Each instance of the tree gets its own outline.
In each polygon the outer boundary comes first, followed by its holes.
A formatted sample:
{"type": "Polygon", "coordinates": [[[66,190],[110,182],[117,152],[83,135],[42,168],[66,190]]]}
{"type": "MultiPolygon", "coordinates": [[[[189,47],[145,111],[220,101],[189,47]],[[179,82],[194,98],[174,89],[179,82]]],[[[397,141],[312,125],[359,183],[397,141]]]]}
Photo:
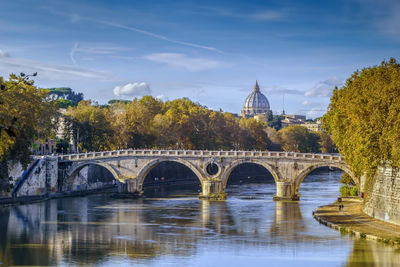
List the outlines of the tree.
{"type": "Polygon", "coordinates": [[[339,150],[339,152],[345,156],[346,161],[350,166],[355,175],[359,177],[365,173],[367,177],[367,184],[371,185],[376,168],[383,162],[387,163],[400,168],[400,65],[392,58],[388,61],[384,61],[378,66],[368,67],[356,72],[348,79],[343,87],[334,89],[330,104],[327,112],[322,119],[324,127],[332,134],[332,138],[339,150]]]}
{"type": "Polygon", "coordinates": [[[322,132],[318,132],[319,137],[320,141],[319,140],[320,151],[323,153],[333,153],[337,152],[337,150],[336,146],[333,141],[330,135],[325,132],[321,131],[322,132]]]}
{"type": "Polygon", "coordinates": [[[131,101],[113,101],[111,105],[102,106],[94,105],[87,101],[80,102],[77,107],[70,107],[67,112],[74,124],[74,136],[79,139],[80,148],[86,150],[100,150],[111,147],[116,148],[159,148],[182,149],[253,149],[262,150],[266,149],[270,143],[263,124],[253,119],[238,119],[233,114],[210,110],[205,107],[186,98],[163,102],[150,96],[145,96],[140,99],[135,99],[131,101]],[[103,139],[102,143],[97,141],[103,139]]]}
{"type": "Polygon", "coordinates": [[[122,103],[127,104],[133,101],[127,100],[121,100],[113,99],[108,101],[108,105],[112,105],[118,103],[122,103]]]}
{"type": "Polygon", "coordinates": [[[281,128],[281,121],[286,118],[282,115],[273,115],[272,120],[269,120],[268,122],[268,126],[275,129],[276,130],[280,130],[281,128]]]}
{"type": "Polygon", "coordinates": [[[307,152],[313,152],[315,153],[320,151],[319,141],[320,141],[318,134],[310,131],[305,127],[297,125],[291,125],[278,131],[277,136],[282,148],[284,151],[307,152]]]}
{"type": "Polygon", "coordinates": [[[57,107],[58,108],[63,108],[65,109],[69,107],[70,106],[77,106],[77,103],[71,100],[63,99],[64,98],[60,98],[55,100],[55,104],[57,107]]]}
{"type": "Polygon", "coordinates": [[[96,104],[92,105],[92,102],[83,100],[79,102],[78,107],[69,107],[66,114],[71,117],[74,131],[74,135],[76,138],[77,146],[83,151],[97,151],[115,149],[116,145],[113,141],[114,132],[110,122],[110,114],[108,110],[103,108],[96,104]]]}
{"type": "Polygon", "coordinates": [[[345,172],[342,172],[341,178],[339,182],[346,185],[354,186],[355,184],[355,183],[351,176],[345,172]]]}
{"type": "Polygon", "coordinates": [[[3,88],[0,92],[0,100],[1,104],[0,115],[0,125],[2,125],[0,145],[0,157],[19,161],[24,165],[28,164],[31,144],[36,139],[44,139],[55,135],[56,112],[55,107],[48,95],[46,90],[37,88],[33,85],[33,81],[28,81],[22,77],[11,74],[8,81],[4,81],[0,77],[0,82],[3,88]],[[10,125],[14,125],[14,133],[10,136],[10,125]]]}
{"type": "Polygon", "coordinates": [[[248,118],[243,118],[239,121],[239,125],[241,129],[241,148],[248,150],[267,150],[267,149],[271,142],[266,132],[262,123],[257,121],[252,118],[246,119],[248,118]]]}
{"type": "Polygon", "coordinates": [[[83,93],[76,93],[70,88],[65,87],[62,87],[58,88],[51,88],[47,89],[49,93],[50,96],[55,96],[56,100],[56,102],[59,108],[66,108],[69,106],[76,106],[79,102],[83,100],[83,93]]]}
{"type": "MultiPolygon", "coordinates": [[[[26,77],[11,74],[8,81],[4,81],[0,76],[0,158],[0,164],[7,166],[7,160],[19,161],[25,168],[30,160],[30,149],[33,141],[37,139],[42,140],[55,135],[56,111],[55,106],[50,99],[46,90],[35,87],[33,81],[28,81],[26,77]]],[[[1,171],[0,176],[1,180],[8,180],[7,171],[1,171]]],[[[2,182],[3,187],[8,184],[8,181],[6,183],[2,182]]]]}

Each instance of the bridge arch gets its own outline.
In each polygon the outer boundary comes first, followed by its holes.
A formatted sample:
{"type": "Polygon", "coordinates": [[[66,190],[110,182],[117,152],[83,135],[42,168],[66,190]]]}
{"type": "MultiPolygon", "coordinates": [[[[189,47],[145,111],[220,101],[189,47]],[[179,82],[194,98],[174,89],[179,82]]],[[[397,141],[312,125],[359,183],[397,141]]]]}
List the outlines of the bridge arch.
{"type": "Polygon", "coordinates": [[[106,169],[111,173],[115,180],[119,181],[119,176],[116,170],[108,164],[104,162],[96,161],[87,161],[89,162],[84,162],[77,165],[73,167],[73,169],[68,172],[67,171],[67,176],[63,183],[63,186],[69,184],[73,184],[76,174],[78,174],[83,168],[87,166],[94,165],[100,166],[106,169]]]}
{"type": "Polygon", "coordinates": [[[303,181],[307,175],[311,173],[314,170],[318,168],[325,167],[332,167],[337,168],[343,171],[349,175],[358,186],[360,183],[359,179],[355,176],[347,165],[339,163],[318,163],[309,167],[304,170],[302,170],[296,178],[295,183],[295,193],[299,193],[300,186],[303,181]]]}
{"type": "Polygon", "coordinates": [[[177,158],[168,158],[162,159],[164,158],[160,158],[151,161],[144,166],[139,172],[137,177],[138,181],[138,187],[139,191],[141,191],[145,179],[148,173],[155,167],[162,162],[174,162],[179,163],[189,168],[196,176],[199,180],[201,185],[203,184],[201,172],[192,164],[190,162],[177,158]]]}
{"type": "Polygon", "coordinates": [[[255,160],[249,159],[244,159],[240,160],[236,160],[230,163],[226,170],[223,173],[221,177],[223,185],[223,188],[226,188],[229,177],[233,170],[238,166],[242,164],[250,163],[251,164],[256,164],[261,166],[268,170],[270,172],[274,179],[275,183],[279,181],[280,181],[280,175],[278,170],[277,170],[271,165],[265,162],[259,160],[253,159],[255,160]]]}

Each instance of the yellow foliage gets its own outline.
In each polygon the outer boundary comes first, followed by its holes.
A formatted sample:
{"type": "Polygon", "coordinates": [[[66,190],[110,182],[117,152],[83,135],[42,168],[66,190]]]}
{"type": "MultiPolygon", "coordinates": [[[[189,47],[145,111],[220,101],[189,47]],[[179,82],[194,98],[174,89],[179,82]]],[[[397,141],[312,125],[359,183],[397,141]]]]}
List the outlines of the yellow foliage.
{"type": "Polygon", "coordinates": [[[338,148],[340,153],[344,155],[347,162],[351,167],[354,173],[359,176],[365,173],[368,177],[372,177],[378,165],[384,162],[389,163],[393,166],[400,167],[400,65],[393,59],[380,63],[382,65],[365,68],[360,71],[356,71],[346,82],[342,89],[335,88],[327,113],[323,118],[323,123],[327,130],[332,133],[332,137],[338,148]]]}

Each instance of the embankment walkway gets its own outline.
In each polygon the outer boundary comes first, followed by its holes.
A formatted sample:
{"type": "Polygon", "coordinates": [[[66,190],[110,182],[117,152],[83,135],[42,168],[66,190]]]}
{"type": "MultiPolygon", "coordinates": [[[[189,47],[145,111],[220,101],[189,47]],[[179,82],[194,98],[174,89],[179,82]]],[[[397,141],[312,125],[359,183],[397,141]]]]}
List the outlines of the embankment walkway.
{"type": "Polygon", "coordinates": [[[320,207],[314,211],[314,217],[320,222],[332,228],[339,230],[343,233],[353,234],[360,237],[379,241],[400,247],[400,226],[388,223],[371,217],[365,214],[362,210],[362,199],[350,198],[343,198],[342,202],[320,207]],[[345,205],[343,209],[339,212],[339,204],[345,205]]]}

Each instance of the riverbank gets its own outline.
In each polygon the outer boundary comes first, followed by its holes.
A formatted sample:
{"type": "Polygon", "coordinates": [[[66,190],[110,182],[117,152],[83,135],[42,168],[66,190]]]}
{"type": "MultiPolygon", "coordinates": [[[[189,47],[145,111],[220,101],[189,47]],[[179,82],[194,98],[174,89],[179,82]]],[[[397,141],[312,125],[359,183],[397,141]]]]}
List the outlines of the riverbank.
{"type": "Polygon", "coordinates": [[[371,217],[365,214],[362,209],[363,200],[358,198],[343,198],[341,203],[335,203],[317,208],[313,213],[316,220],[329,227],[340,231],[341,233],[346,234],[354,235],[359,237],[378,241],[392,245],[400,249],[400,226],[388,223],[371,217]],[[343,209],[339,211],[339,205],[344,205],[343,209]]]}
{"type": "Polygon", "coordinates": [[[82,191],[78,191],[62,192],[48,194],[33,196],[22,196],[14,198],[12,197],[0,197],[0,208],[3,207],[17,205],[30,204],[45,201],[50,199],[61,198],[71,197],[84,196],[93,194],[118,193],[117,186],[113,185],[112,186],[96,189],[90,189],[82,191]]]}

